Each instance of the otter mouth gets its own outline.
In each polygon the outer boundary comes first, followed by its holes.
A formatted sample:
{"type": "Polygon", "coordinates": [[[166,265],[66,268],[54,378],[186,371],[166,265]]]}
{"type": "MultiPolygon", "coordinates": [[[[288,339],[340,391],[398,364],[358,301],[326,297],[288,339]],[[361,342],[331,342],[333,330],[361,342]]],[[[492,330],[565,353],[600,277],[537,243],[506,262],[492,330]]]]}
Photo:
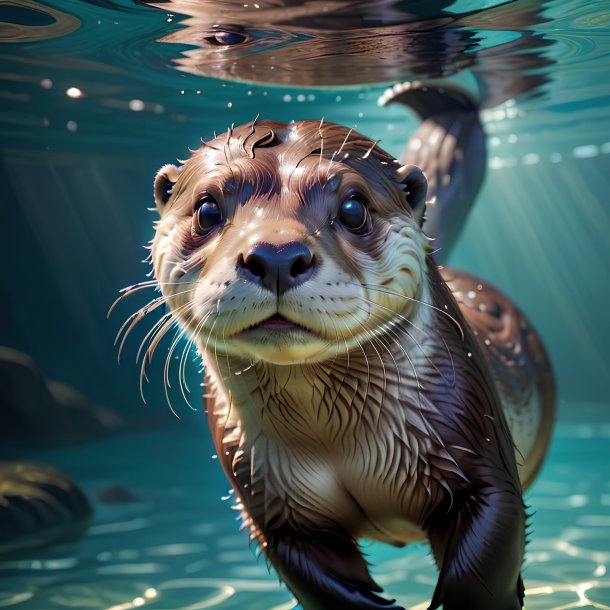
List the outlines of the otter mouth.
{"type": "Polygon", "coordinates": [[[311,333],[311,330],[286,318],[280,314],[277,313],[260,322],[258,322],[248,327],[242,332],[255,331],[277,331],[288,332],[290,331],[311,333]]]}

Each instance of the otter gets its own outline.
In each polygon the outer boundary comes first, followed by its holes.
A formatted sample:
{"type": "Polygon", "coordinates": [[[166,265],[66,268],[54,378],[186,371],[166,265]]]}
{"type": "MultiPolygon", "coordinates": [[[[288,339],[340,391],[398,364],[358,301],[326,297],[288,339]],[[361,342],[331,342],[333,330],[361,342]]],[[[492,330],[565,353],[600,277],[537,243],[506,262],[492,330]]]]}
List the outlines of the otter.
{"type": "Polygon", "coordinates": [[[382,597],[359,550],[358,539],[373,539],[398,546],[427,538],[440,572],[429,609],[512,610],[522,609],[524,590],[520,570],[524,554],[526,515],[522,494],[542,464],[553,425],[555,402],[552,369],[540,339],[518,308],[488,284],[463,272],[438,268],[423,228],[428,182],[419,167],[401,164],[365,136],[332,122],[257,122],[230,129],[195,151],[180,167],[165,165],[156,175],[154,191],[160,217],[152,245],[154,275],[173,316],[196,344],[205,362],[205,408],[217,452],[253,538],[305,610],[398,609],[399,605],[382,597]]]}

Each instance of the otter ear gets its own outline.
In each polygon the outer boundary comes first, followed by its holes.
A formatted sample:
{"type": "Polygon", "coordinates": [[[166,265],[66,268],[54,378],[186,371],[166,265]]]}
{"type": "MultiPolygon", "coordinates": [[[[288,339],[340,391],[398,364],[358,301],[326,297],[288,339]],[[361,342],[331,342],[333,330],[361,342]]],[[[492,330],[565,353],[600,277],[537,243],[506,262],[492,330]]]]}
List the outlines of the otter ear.
{"type": "Polygon", "coordinates": [[[179,176],[181,168],[170,164],[164,166],[157,172],[154,183],[154,194],[156,206],[159,214],[162,214],[165,206],[171,196],[173,187],[179,176]]]}
{"type": "Polygon", "coordinates": [[[399,168],[397,172],[404,187],[407,202],[411,209],[413,217],[421,227],[426,206],[425,204],[427,195],[428,183],[426,178],[420,168],[414,165],[405,165],[399,168]]]}

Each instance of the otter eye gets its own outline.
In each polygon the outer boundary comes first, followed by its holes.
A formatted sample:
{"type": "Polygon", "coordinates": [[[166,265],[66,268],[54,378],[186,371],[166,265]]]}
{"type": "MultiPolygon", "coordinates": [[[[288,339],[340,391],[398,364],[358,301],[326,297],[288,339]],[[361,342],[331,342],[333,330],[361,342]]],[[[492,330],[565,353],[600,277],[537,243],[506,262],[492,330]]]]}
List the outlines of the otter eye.
{"type": "Polygon", "coordinates": [[[222,222],[223,218],[218,204],[213,196],[208,193],[204,193],[197,202],[193,218],[193,227],[196,233],[200,235],[205,235],[222,222]]]}
{"type": "Polygon", "coordinates": [[[351,196],[342,203],[339,213],[341,221],[351,232],[360,232],[366,227],[368,219],[368,213],[366,205],[360,197],[356,196],[351,196]]]}
{"type": "Polygon", "coordinates": [[[219,30],[212,31],[211,35],[206,37],[205,40],[209,43],[215,46],[231,46],[241,44],[247,40],[246,34],[232,30],[219,30]]]}

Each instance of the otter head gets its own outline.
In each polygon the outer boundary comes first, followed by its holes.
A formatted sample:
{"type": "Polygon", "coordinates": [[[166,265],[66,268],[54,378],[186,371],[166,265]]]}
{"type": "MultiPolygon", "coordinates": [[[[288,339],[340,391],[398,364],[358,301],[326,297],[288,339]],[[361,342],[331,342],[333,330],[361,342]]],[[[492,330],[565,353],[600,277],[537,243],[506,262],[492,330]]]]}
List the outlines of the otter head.
{"type": "Polygon", "coordinates": [[[155,181],[155,199],[160,214],[152,251],[155,275],[175,317],[196,340],[201,351],[285,364],[321,361],[358,348],[389,330],[396,320],[411,318],[424,286],[427,239],[421,230],[427,184],[419,168],[401,165],[364,136],[336,124],[305,121],[287,125],[266,121],[235,128],[198,148],[180,168],[169,165],[160,170],[155,181]]]}

